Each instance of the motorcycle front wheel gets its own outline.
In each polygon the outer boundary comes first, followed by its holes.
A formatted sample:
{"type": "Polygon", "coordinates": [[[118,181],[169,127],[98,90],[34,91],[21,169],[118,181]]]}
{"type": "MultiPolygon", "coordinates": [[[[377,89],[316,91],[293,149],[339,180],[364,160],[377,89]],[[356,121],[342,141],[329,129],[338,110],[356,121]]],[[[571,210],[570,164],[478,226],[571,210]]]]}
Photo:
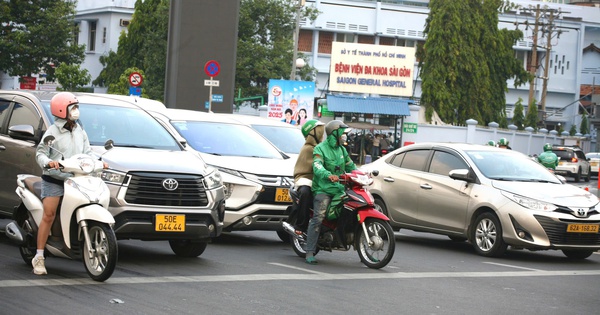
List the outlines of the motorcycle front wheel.
{"type": "Polygon", "coordinates": [[[387,265],[391,260],[395,251],[395,237],[392,229],[388,222],[380,219],[373,218],[369,218],[365,220],[366,229],[368,233],[368,237],[366,236],[362,227],[359,227],[356,247],[361,260],[368,268],[378,269],[387,265]]]}
{"type": "MultiPolygon", "coordinates": [[[[306,258],[306,252],[305,248],[306,244],[306,234],[304,234],[302,238],[303,239],[301,239],[294,237],[290,237],[293,249],[298,256],[302,258],[306,258]]],[[[314,255],[316,255],[319,251],[318,245],[315,251],[314,255]]]]}
{"type": "Polygon", "coordinates": [[[90,221],[88,227],[88,234],[90,238],[91,248],[88,248],[87,243],[83,239],[82,244],[82,256],[84,265],[88,274],[93,280],[101,282],[105,281],[111,276],[115,269],[118,256],[118,249],[116,237],[114,231],[110,228],[108,224],[92,221],[90,221]]]}
{"type": "Polygon", "coordinates": [[[28,266],[32,267],[32,260],[36,254],[37,242],[37,236],[34,232],[32,228],[31,221],[30,223],[26,215],[20,215],[16,220],[17,224],[28,234],[25,237],[25,243],[19,247],[20,254],[24,261],[28,266]]]}

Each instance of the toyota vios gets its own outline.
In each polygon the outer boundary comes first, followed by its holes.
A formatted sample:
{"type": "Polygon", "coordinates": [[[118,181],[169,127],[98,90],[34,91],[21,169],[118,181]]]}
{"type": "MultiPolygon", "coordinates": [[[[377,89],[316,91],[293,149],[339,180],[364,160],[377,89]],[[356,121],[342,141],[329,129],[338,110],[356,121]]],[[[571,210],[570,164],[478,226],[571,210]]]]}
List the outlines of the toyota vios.
{"type": "Polygon", "coordinates": [[[366,170],[378,170],[380,175],[374,178],[375,182],[369,189],[373,195],[378,208],[390,218],[393,227],[446,235],[457,241],[470,241],[478,254],[485,256],[501,256],[508,247],[535,250],[561,250],[568,258],[585,259],[600,248],[600,215],[597,197],[585,190],[562,182],[544,167],[519,152],[486,146],[455,143],[422,143],[403,147],[370,164],[363,166],[366,170]]]}

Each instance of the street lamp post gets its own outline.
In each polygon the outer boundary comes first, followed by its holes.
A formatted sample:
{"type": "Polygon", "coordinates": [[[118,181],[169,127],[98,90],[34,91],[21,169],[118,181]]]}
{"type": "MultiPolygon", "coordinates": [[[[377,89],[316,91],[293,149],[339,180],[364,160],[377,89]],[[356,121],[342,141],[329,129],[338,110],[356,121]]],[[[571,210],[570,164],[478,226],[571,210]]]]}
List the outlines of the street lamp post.
{"type": "Polygon", "coordinates": [[[295,78],[295,74],[298,62],[298,57],[297,59],[298,51],[298,43],[299,33],[300,21],[301,9],[304,1],[302,0],[297,0],[296,16],[295,23],[295,27],[293,37],[293,48],[292,67],[290,76],[290,80],[294,80],[295,78]]]}

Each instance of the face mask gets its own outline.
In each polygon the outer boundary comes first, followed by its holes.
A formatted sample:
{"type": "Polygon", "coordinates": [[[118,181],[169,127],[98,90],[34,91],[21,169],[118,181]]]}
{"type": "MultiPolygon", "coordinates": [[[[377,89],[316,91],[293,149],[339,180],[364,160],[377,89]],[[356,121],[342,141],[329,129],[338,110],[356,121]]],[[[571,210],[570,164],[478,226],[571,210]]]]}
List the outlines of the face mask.
{"type": "Polygon", "coordinates": [[[69,111],[69,120],[74,121],[78,119],[79,119],[80,115],[79,109],[78,108],[74,108],[69,111]]]}
{"type": "Polygon", "coordinates": [[[341,137],[342,142],[346,142],[347,140],[347,138],[346,134],[343,134],[341,137]]]}

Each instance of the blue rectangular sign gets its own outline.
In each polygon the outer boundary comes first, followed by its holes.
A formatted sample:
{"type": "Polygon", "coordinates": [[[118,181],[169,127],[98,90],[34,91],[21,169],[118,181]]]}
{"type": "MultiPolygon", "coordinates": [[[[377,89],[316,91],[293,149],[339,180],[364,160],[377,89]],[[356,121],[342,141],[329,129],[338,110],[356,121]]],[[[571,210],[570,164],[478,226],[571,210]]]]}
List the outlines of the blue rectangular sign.
{"type": "Polygon", "coordinates": [[[142,88],[140,87],[130,87],[129,90],[130,95],[139,96],[143,95],[142,94],[142,88]]]}
{"type": "Polygon", "coordinates": [[[223,102],[223,95],[219,94],[213,94],[212,97],[212,102],[223,102]]]}

